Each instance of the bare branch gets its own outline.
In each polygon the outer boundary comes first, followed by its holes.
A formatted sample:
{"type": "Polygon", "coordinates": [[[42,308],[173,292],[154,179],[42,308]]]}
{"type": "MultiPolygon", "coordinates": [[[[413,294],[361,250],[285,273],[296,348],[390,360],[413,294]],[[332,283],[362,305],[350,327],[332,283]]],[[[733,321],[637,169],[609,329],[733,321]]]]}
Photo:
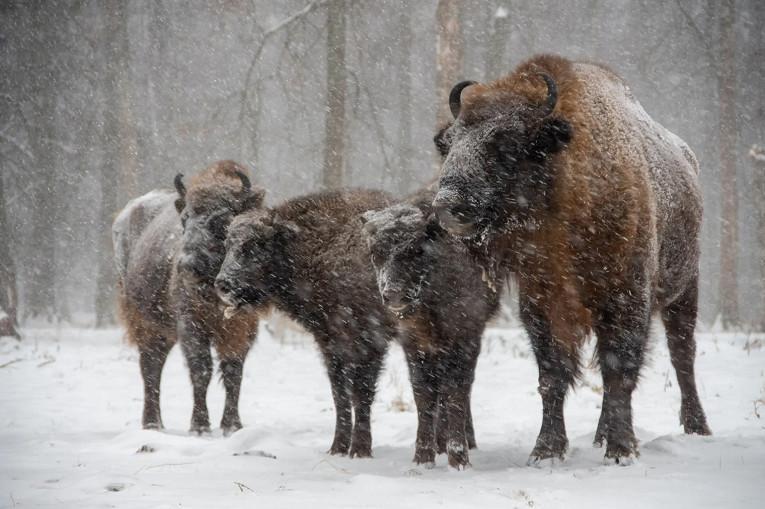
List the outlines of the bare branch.
{"type": "Polygon", "coordinates": [[[695,34],[698,41],[702,46],[707,56],[708,61],[717,76],[720,76],[720,70],[716,55],[709,41],[692,16],[685,8],[680,0],[675,0],[678,9],[684,17],[687,24],[695,34]]]}

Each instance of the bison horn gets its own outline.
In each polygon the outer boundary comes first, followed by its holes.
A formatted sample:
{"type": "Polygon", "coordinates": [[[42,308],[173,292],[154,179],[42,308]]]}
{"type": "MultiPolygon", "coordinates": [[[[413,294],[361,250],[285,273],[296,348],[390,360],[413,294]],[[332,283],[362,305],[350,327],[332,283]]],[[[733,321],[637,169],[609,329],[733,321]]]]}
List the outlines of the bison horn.
{"type": "Polygon", "coordinates": [[[180,173],[175,176],[174,180],[174,184],[176,189],[178,193],[181,197],[184,197],[186,193],[186,188],[183,182],[183,174],[180,173]]]}
{"type": "Polygon", "coordinates": [[[461,94],[463,89],[477,83],[474,81],[463,81],[456,84],[452,89],[449,95],[449,104],[452,115],[456,119],[459,114],[461,106],[461,94]]]}
{"type": "Polygon", "coordinates": [[[558,96],[557,86],[552,77],[545,73],[541,72],[537,75],[544,80],[547,86],[547,96],[541,110],[544,116],[550,115],[553,111],[556,105],[558,96]]]}
{"type": "Polygon", "coordinates": [[[242,181],[243,191],[248,192],[251,190],[251,184],[250,180],[242,171],[238,170],[234,171],[238,177],[242,181]]]}

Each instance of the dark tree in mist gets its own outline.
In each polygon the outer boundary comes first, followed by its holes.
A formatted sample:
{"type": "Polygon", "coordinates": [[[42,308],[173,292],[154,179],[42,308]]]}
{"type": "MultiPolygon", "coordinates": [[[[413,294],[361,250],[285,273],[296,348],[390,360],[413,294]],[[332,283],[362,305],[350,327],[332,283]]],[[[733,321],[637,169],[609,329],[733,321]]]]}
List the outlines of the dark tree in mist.
{"type": "Polygon", "coordinates": [[[31,29],[27,35],[31,38],[25,57],[24,68],[17,72],[27,72],[32,77],[26,92],[30,114],[28,118],[29,132],[29,147],[34,157],[32,167],[27,168],[32,184],[31,230],[30,239],[34,245],[25,259],[28,277],[25,289],[25,317],[40,317],[50,320],[56,317],[55,287],[56,223],[58,212],[56,191],[58,178],[57,164],[56,129],[56,98],[58,82],[57,47],[56,27],[50,18],[51,14],[41,3],[30,4],[31,29]]]}
{"type": "Polygon", "coordinates": [[[410,192],[412,184],[412,177],[415,173],[412,167],[413,160],[412,155],[412,77],[411,67],[413,34],[409,12],[402,8],[398,18],[398,52],[396,68],[396,78],[399,110],[398,133],[398,154],[397,185],[398,191],[402,194],[410,192]]]}
{"type": "Polygon", "coordinates": [[[326,78],[327,92],[327,108],[325,120],[325,137],[323,175],[323,186],[329,189],[341,187],[343,182],[345,159],[345,126],[346,72],[345,51],[346,37],[345,0],[330,0],[327,9],[327,70],[326,78]]]}
{"type": "Polygon", "coordinates": [[[436,120],[437,128],[441,127],[451,119],[451,114],[448,102],[449,93],[463,71],[464,45],[461,22],[463,12],[461,0],[439,0],[436,11],[437,42],[436,63],[437,116],[436,120]]]}
{"type": "Polygon", "coordinates": [[[720,19],[720,54],[718,76],[720,151],[720,187],[722,204],[721,225],[721,245],[720,290],[722,323],[725,328],[737,328],[740,324],[738,300],[737,261],[739,244],[738,231],[738,198],[736,164],[737,127],[736,112],[736,52],[734,24],[735,19],[734,0],[723,0],[720,19]]]}
{"type": "Polygon", "coordinates": [[[491,23],[487,43],[485,49],[485,74],[487,80],[491,80],[496,79],[510,72],[505,53],[505,46],[510,36],[509,2],[503,2],[496,5],[492,4],[489,22],[491,23]]]}
{"type": "Polygon", "coordinates": [[[5,205],[6,201],[4,192],[3,178],[0,174],[0,240],[0,275],[0,336],[10,336],[19,337],[17,330],[17,308],[18,304],[15,266],[11,255],[9,242],[12,237],[9,224],[7,218],[5,205]]]}
{"type": "MultiPolygon", "coordinates": [[[[756,199],[756,204],[755,215],[756,213],[757,240],[756,244],[758,252],[760,284],[765,286],[765,147],[755,145],[749,150],[749,155],[752,161],[754,173],[753,186],[756,199]]],[[[759,323],[754,324],[761,331],[765,331],[765,288],[761,287],[760,310],[760,318],[759,323]]]]}
{"type": "Polygon", "coordinates": [[[117,208],[117,187],[124,189],[124,195],[131,196],[134,191],[133,179],[136,171],[134,153],[130,143],[134,131],[130,124],[126,95],[126,72],[128,60],[128,47],[127,16],[124,5],[121,1],[104,2],[103,13],[105,20],[103,37],[105,42],[103,60],[105,75],[104,85],[105,105],[101,142],[104,152],[104,159],[99,172],[99,178],[101,193],[98,216],[98,260],[95,301],[96,317],[96,326],[102,326],[113,322],[114,298],[114,270],[113,251],[111,239],[111,223],[117,208]]]}

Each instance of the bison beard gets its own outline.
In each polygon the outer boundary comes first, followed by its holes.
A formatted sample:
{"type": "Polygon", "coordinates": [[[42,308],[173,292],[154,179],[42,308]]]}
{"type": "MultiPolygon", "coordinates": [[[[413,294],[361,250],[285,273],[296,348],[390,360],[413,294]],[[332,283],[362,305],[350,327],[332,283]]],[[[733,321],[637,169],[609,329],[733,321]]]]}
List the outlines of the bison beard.
{"type": "Polygon", "coordinates": [[[602,411],[595,437],[596,443],[606,442],[605,457],[619,463],[629,462],[638,450],[632,424],[631,399],[643,362],[652,311],[660,311],[666,327],[670,352],[682,395],[681,420],[686,433],[710,434],[696,390],[694,368],[698,273],[698,239],[701,211],[697,161],[685,143],[647,116],[622,80],[600,65],[571,62],[556,56],[539,56],[524,63],[509,76],[488,84],[457,85],[451,101],[456,120],[436,136],[437,147],[445,157],[438,193],[433,204],[441,224],[456,236],[480,235],[487,248],[517,275],[520,291],[520,312],[539,366],[539,389],[543,403],[542,426],[529,462],[563,457],[568,448],[562,407],[568,389],[579,373],[579,347],[592,329],[597,335],[597,351],[604,387],[602,411]]]}

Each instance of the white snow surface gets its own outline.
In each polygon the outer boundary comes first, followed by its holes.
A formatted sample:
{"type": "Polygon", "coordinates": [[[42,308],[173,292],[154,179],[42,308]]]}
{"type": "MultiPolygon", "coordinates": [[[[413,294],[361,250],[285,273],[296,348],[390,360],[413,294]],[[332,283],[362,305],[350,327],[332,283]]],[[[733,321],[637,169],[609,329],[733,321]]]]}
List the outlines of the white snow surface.
{"type": "MultiPolygon", "coordinates": [[[[312,341],[283,343],[264,328],[246,363],[240,408],[245,428],[225,439],[217,430],[209,436],[190,436],[187,431],[191,409],[190,383],[179,348],[172,351],[162,382],[162,409],[166,431],[141,431],[142,388],[136,351],[122,343],[119,330],[51,329],[26,330],[23,341],[0,338],[0,507],[108,507],[155,508],[424,507],[540,508],[647,507],[764,507],[765,496],[765,337],[740,334],[699,333],[697,371],[702,399],[714,437],[684,436],[678,422],[680,397],[662,333],[654,333],[652,353],[633,401],[636,431],[641,443],[641,457],[628,467],[602,464],[603,450],[591,447],[601,399],[599,374],[591,369],[566,403],[566,421],[571,447],[567,461],[537,468],[525,466],[541,422],[541,402],[536,390],[536,367],[523,332],[512,329],[488,329],[478,366],[472,401],[479,450],[470,451],[472,468],[459,472],[448,469],[444,455],[437,458],[435,469],[411,464],[417,419],[401,348],[392,346],[373,409],[374,458],[358,460],[324,454],[332,439],[334,415],[328,380],[312,341]]],[[[208,396],[212,421],[220,419],[224,393],[216,379],[208,396]]]]}

